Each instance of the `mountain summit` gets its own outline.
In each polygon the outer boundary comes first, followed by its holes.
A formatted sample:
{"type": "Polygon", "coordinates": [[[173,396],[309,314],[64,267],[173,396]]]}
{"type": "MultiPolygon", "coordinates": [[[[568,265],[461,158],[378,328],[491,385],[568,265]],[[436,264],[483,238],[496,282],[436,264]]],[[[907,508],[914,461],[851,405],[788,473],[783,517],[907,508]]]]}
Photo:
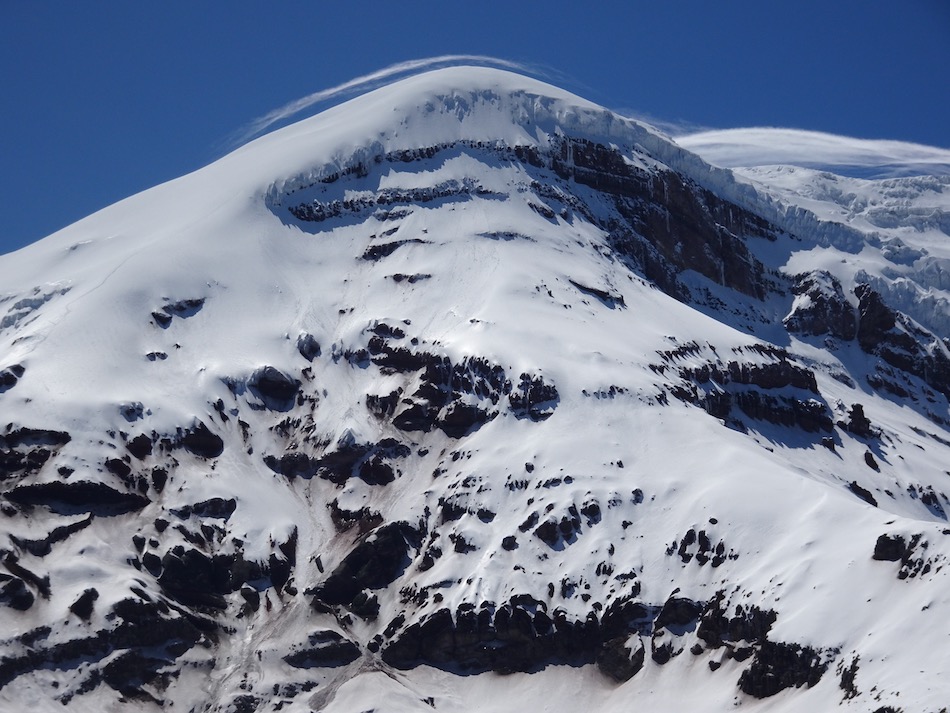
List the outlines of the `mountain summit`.
{"type": "Polygon", "coordinates": [[[537,709],[766,710],[935,711],[950,698],[938,675],[947,661],[950,452],[950,178],[918,177],[868,181],[792,167],[717,169],[648,127],[544,83],[496,69],[457,67],[406,78],[259,139],[192,174],[129,198],[0,261],[0,504],[4,531],[0,547],[0,700],[10,707],[241,711],[513,711],[537,709]]]}

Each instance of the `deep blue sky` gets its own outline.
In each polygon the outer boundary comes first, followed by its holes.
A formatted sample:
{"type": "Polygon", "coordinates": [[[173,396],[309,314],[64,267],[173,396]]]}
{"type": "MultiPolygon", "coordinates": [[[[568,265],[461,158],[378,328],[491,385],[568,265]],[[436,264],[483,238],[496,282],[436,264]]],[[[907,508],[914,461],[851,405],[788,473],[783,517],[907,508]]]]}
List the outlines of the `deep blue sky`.
{"type": "Polygon", "coordinates": [[[253,2],[249,0],[168,0],[143,2],[0,0],[0,253],[18,248],[122,198],[199,167],[224,153],[229,137],[254,119],[294,99],[404,60],[447,54],[489,55],[553,69],[569,79],[561,85],[611,108],[632,109],[657,118],[717,128],[764,125],[811,129],[860,137],[899,139],[950,148],[950,4],[945,0],[807,0],[788,2],[681,0],[674,2],[457,2],[253,2]]]}

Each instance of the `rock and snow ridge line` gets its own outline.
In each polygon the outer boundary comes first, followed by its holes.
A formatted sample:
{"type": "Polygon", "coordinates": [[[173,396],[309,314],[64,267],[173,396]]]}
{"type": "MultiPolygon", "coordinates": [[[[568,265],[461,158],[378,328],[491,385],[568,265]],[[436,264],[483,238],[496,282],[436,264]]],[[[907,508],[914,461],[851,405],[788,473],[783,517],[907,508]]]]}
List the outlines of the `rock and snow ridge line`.
{"type": "MultiPolygon", "coordinates": [[[[843,706],[939,709],[947,688],[928,674],[944,645],[934,618],[946,613],[948,409],[945,334],[912,321],[809,230],[819,221],[781,222],[789,207],[640,127],[554,88],[500,71],[455,69],[407,80],[270,135],[201,171],[123,202],[2,262],[2,404],[11,421],[0,441],[3,514],[0,697],[6,704],[179,706],[229,710],[365,710],[385,703],[398,710],[520,709],[541,684],[572,702],[620,711],[636,700],[660,709],[720,710],[735,703],[786,711],[843,706]]],[[[868,276],[910,263],[858,226],[849,228],[868,276]]]]}

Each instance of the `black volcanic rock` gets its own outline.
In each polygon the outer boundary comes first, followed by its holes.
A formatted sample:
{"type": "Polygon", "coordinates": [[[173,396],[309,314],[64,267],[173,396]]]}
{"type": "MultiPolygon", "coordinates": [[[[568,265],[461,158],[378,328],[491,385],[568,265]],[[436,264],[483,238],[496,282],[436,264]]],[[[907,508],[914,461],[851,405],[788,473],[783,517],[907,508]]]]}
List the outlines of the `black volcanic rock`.
{"type": "Polygon", "coordinates": [[[187,450],[197,456],[211,458],[221,455],[224,448],[224,443],[221,437],[211,432],[203,422],[197,421],[193,427],[185,431],[180,437],[180,443],[187,450]]]}
{"type": "Polygon", "coordinates": [[[19,611],[24,611],[29,609],[33,604],[35,600],[34,595],[21,578],[0,573],[0,605],[8,606],[19,611]]]}
{"type": "Polygon", "coordinates": [[[151,501],[140,494],[121,491],[99,482],[78,480],[65,482],[61,481],[21,485],[6,493],[6,499],[25,505],[42,505],[59,514],[67,515],[83,513],[90,513],[102,516],[110,516],[119,515],[144,508],[151,501]]]}
{"type": "Polygon", "coordinates": [[[703,603],[681,597],[671,597],[664,604],[654,623],[655,628],[664,628],[672,630],[681,630],[696,623],[703,609],[703,603]]]}
{"type": "Polygon", "coordinates": [[[197,549],[188,549],[178,546],[162,556],[162,573],[158,580],[160,586],[174,598],[186,604],[193,604],[218,608],[224,608],[223,594],[231,592],[229,571],[197,549]]]}
{"type": "Polygon", "coordinates": [[[6,427],[6,433],[0,435],[0,481],[13,477],[17,478],[37,472],[66,444],[70,442],[72,436],[67,432],[19,426],[12,423],[6,427]]]}
{"type": "Polygon", "coordinates": [[[179,517],[184,519],[194,515],[198,517],[227,519],[232,515],[236,508],[237,504],[234,498],[225,499],[218,497],[213,498],[179,508],[170,509],[171,513],[179,517]]]}
{"type": "Polygon", "coordinates": [[[297,349],[301,356],[308,361],[312,362],[316,358],[320,356],[322,351],[321,346],[315,337],[310,334],[304,333],[299,335],[296,343],[297,349]]]}
{"type": "Polygon", "coordinates": [[[641,638],[635,634],[631,636],[620,636],[605,642],[597,656],[596,662],[600,671],[613,680],[619,683],[627,682],[642,669],[645,661],[645,648],[641,638]]]}
{"type": "Polygon", "coordinates": [[[777,614],[770,610],[763,610],[755,606],[747,606],[739,605],[732,609],[726,605],[724,592],[720,592],[708,602],[701,616],[696,632],[697,638],[704,642],[709,648],[719,648],[725,646],[733,647],[740,642],[754,644],[764,640],[777,618],[777,614]]]}
{"type": "Polygon", "coordinates": [[[248,389],[262,401],[267,408],[278,411],[286,411],[292,406],[300,385],[299,381],[272,366],[265,366],[254,371],[248,381],[248,389]]]}
{"type": "Polygon", "coordinates": [[[935,335],[887,305],[881,295],[868,285],[861,283],[855,289],[855,294],[859,299],[859,320],[857,337],[859,344],[864,351],[878,356],[889,365],[917,377],[950,399],[950,358],[947,354],[950,349],[950,340],[935,335]]]}
{"type": "Polygon", "coordinates": [[[22,549],[37,557],[43,557],[49,554],[52,550],[53,545],[65,540],[70,536],[90,525],[95,516],[91,513],[79,520],[55,527],[45,536],[28,539],[11,536],[11,541],[22,549]]]}
{"type": "Polygon", "coordinates": [[[894,312],[888,308],[879,294],[866,284],[859,284],[855,289],[855,294],[859,300],[858,310],[859,314],[857,337],[859,344],[864,351],[873,352],[877,346],[888,339],[889,333],[896,325],[896,317],[894,312]]]}
{"type": "Polygon", "coordinates": [[[764,698],[772,696],[787,688],[804,686],[811,687],[818,683],[827,668],[827,663],[823,662],[819,653],[814,649],[797,645],[764,641],[755,652],[752,663],[739,677],[739,688],[745,693],[757,698],[764,698]]]}
{"type": "Polygon", "coordinates": [[[797,281],[792,290],[794,294],[808,298],[797,301],[794,309],[783,321],[789,332],[808,335],[823,335],[828,334],[843,340],[850,340],[855,338],[857,330],[857,319],[854,307],[849,303],[838,280],[825,271],[815,271],[797,276],[797,281]]]}
{"type": "Polygon", "coordinates": [[[402,395],[402,389],[398,389],[385,396],[366,394],[366,407],[377,419],[391,418],[395,412],[401,395],[402,395]]]}
{"type": "Polygon", "coordinates": [[[775,229],[764,220],[704,190],[672,171],[651,174],[626,162],[620,151],[589,140],[564,137],[551,158],[553,170],[562,178],[570,179],[612,196],[618,213],[626,223],[606,225],[616,250],[640,263],[647,277],[678,297],[684,296],[683,288],[676,284],[674,275],[684,270],[694,270],[714,281],[746,294],[761,297],[766,293],[765,268],[750,252],[744,241],[736,236],[743,234],[774,239],[775,229]]]}
{"type": "Polygon", "coordinates": [[[53,446],[63,445],[71,441],[71,435],[63,431],[26,427],[10,427],[6,434],[0,437],[0,441],[5,447],[14,448],[24,446],[34,446],[38,445],[53,446]]]}
{"type": "Polygon", "coordinates": [[[627,643],[630,632],[645,622],[643,617],[649,610],[638,604],[613,607],[609,625],[605,614],[603,623],[592,613],[584,620],[571,619],[561,608],[549,613],[545,604],[529,595],[517,595],[499,606],[484,601],[478,608],[470,604],[463,604],[454,612],[443,608],[404,628],[396,627],[395,635],[382,651],[383,660],[397,668],[406,669],[425,664],[451,671],[470,673],[493,671],[504,673],[537,671],[551,664],[581,665],[598,661],[607,675],[619,680],[633,675],[642,666],[643,650],[627,643]]]}
{"type": "Polygon", "coordinates": [[[7,391],[16,385],[25,372],[25,369],[22,365],[16,364],[0,370],[0,393],[7,391]]]}
{"type": "Polygon", "coordinates": [[[137,459],[141,460],[152,454],[153,446],[152,439],[147,435],[143,433],[136,436],[128,441],[126,445],[127,450],[137,459]]]}
{"type": "Polygon", "coordinates": [[[866,439],[877,435],[873,429],[870,420],[865,416],[863,405],[855,403],[850,407],[847,421],[840,422],[837,424],[849,432],[866,439]]]}
{"type": "Polygon", "coordinates": [[[871,505],[877,507],[878,503],[870,491],[863,487],[855,481],[848,484],[848,489],[855,495],[871,505]]]}
{"type": "Polygon", "coordinates": [[[337,632],[328,630],[312,632],[308,637],[307,643],[302,647],[283,657],[284,661],[296,668],[314,668],[337,667],[351,663],[361,656],[360,650],[357,645],[337,632]]]}
{"type": "Polygon", "coordinates": [[[113,689],[129,698],[148,697],[143,695],[142,686],[151,682],[158,676],[158,669],[166,666],[169,662],[169,658],[150,655],[139,649],[133,649],[120,652],[101,667],[102,680],[113,689]]]}
{"type": "Polygon", "coordinates": [[[512,411],[517,418],[527,418],[533,421],[540,421],[549,418],[553,413],[559,401],[559,394],[554,384],[547,383],[542,376],[534,376],[522,372],[518,383],[509,396],[512,411]]]}
{"type": "Polygon", "coordinates": [[[890,536],[882,534],[876,541],[872,557],[873,560],[888,561],[900,561],[905,557],[908,551],[907,543],[903,536],[897,535],[890,536]]]}
{"type": "Polygon", "coordinates": [[[471,404],[456,403],[448,408],[438,423],[440,429],[449,436],[453,438],[460,438],[477,429],[491,419],[489,413],[471,404]]]}
{"type": "Polygon", "coordinates": [[[421,545],[418,531],[406,522],[394,522],[378,528],[363,538],[324,581],[309,592],[317,601],[333,605],[349,605],[363,589],[377,589],[386,586],[399,576],[409,564],[409,551],[421,545]]]}

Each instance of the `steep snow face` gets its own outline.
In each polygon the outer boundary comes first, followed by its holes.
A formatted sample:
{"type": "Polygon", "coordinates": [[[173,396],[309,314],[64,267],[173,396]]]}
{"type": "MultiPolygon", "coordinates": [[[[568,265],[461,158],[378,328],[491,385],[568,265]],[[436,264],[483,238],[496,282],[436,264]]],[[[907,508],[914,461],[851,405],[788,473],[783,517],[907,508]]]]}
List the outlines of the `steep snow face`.
{"type": "Polygon", "coordinates": [[[548,85],[497,70],[455,67],[404,80],[260,139],[200,171],[124,201],[0,261],[0,401],[8,424],[0,436],[3,541],[0,545],[0,699],[7,705],[264,710],[520,710],[556,693],[564,706],[625,710],[635,701],[657,710],[815,710],[831,706],[940,708],[949,691],[932,673],[946,646],[939,622],[950,606],[946,577],[950,369],[943,321],[912,314],[878,280],[926,273],[922,258],[944,259],[938,234],[883,221],[841,194],[861,188],[893,207],[901,190],[911,192],[903,217],[932,200],[924,184],[864,184],[821,174],[747,171],[739,181],[646,128],[548,85]],[[861,263],[839,270],[843,253],[861,263]]]}

